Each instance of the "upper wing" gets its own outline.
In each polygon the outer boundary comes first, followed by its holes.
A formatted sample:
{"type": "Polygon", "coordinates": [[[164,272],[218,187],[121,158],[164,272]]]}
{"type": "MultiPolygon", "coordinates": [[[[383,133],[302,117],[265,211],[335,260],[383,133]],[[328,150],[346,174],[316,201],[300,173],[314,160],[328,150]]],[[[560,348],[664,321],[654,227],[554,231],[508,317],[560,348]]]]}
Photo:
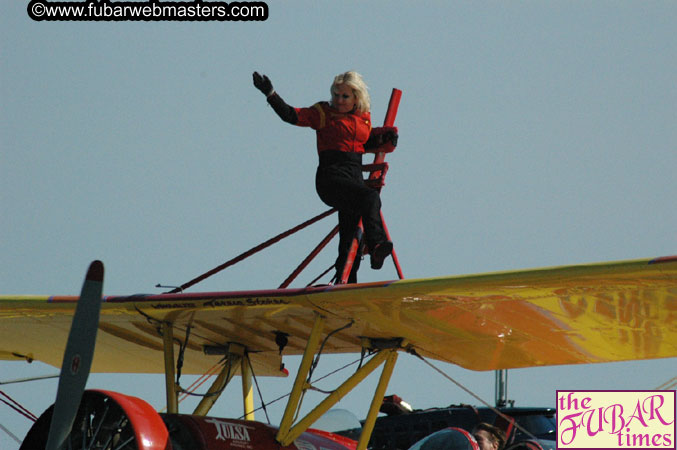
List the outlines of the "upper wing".
{"type": "MultiPolygon", "coordinates": [[[[175,325],[174,337],[183,342],[189,329],[183,373],[203,373],[220,360],[221,356],[204,354],[205,347],[224,347],[232,341],[248,347],[256,375],[281,375],[279,349],[275,341],[276,331],[290,335],[283,354],[302,354],[316,314],[326,316],[325,334],[353,322],[350,327],[332,335],[323,349],[329,353],[360,352],[362,337],[404,338],[417,353],[475,370],[486,370],[549,365],[677,357],[677,257],[655,259],[464,276],[301,289],[112,297],[104,297],[92,371],[158,373],[164,370],[160,321],[168,321],[175,325]]],[[[59,367],[74,308],[75,297],[4,297],[0,297],[0,359],[31,358],[59,367]]]]}

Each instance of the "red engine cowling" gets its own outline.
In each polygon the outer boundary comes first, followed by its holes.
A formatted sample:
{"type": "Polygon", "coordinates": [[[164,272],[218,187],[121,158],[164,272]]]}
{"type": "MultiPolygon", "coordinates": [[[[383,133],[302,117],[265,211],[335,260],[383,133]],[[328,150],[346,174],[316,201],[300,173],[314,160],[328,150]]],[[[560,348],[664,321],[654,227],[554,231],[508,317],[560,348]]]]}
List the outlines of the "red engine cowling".
{"type": "MultiPolygon", "coordinates": [[[[146,402],[141,399],[109,391],[89,390],[84,393],[71,433],[68,437],[72,449],[91,448],[113,448],[121,450],[329,450],[355,450],[357,443],[353,440],[327,432],[312,430],[302,434],[292,445],[283,448],[275,441],[276,428],[258,422],[176,414],[159,414],[146,402]]],[[[29,431],[20,450],[45,449],[53,407],[49,407],[40,417],[29,431]]]]}
{"type": "MultiPolygon", "coordinates": [[[[66,448],[80,449],[99,448],[113,448],[123,450],[172,450],[168,431],[159,414],[146,402],[138,398],[114,392],[98,390],[89,390],[84,392],[71,431],[66,440],[66,448]]],[[[42,414],[29,431],[19,450],[36,450],[45,448],[53,411],[53,404],[42,414]]]]}
{"type": "Polygon", "coordinates": [[[174,450],[312,450],[355,450],[357,443],[353,440],[334,434],[320,431],[311,431],[304,433],[291,445],[287,447],[280,447],[275,439],[277,428],[258,422],[176,414],[162,414],[169,432],[174,450]]]}

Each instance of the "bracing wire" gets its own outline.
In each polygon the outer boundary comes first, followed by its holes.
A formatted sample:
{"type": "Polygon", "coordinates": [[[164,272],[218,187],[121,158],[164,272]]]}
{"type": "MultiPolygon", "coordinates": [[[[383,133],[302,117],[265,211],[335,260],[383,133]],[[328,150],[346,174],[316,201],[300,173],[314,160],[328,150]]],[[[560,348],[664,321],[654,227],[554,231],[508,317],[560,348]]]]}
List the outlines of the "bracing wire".
{"type": "Polygon", "coordinates": [[[267,421],[270,426],[271,423],[262,394],[255,374],[251,361],[248,354],[246,356],[252,375],[255,384],[259,395],[260,401],[262,405],[262,408],[266,416],[267,421]]]}
{"type": "Polygon", "coordinates": [[[179,385],[179,381],[181,376],[184,360],[184,356],[185,352],[189,339],[192,326],[188,325],[186,328],[186,332],[185,339],[183,343],[177,339],[179,346],[179,351],[176,364],[176,384],[179,385]]]}
{"type": "Polygon", "coordinates": [[[6,398],[7,400],[0,398],[0,402],[4,403],[17,412],[30,420],[34,422],[37,420],[37,416],[36,416],[7,394],[0,390],[0,395],[6,398]]]}
{"type": "MultiPolygon", "coordinates": [[[[315,380],[317,382],[329,377],[347,368],[360,362],[360,358],[334,370],[315,380]]],[[[265,404],[265,406],[269,406],[281,400],[290,396],[290,393],[287,393],[265,404]]],[[[263,409],[263,405],[260,407],[255,409],[253,412],[263,409]]],[[[244,418],[244,415],[239,418],[240,419],[244,418]]]]}
{"type": "Polygon", "coordinates": [[[0,385],[2,385],[20,383],[49,379],[59,378],[60,374],[56,374],[52,375],[47,375],[35,377],[23,378],[11,380],[0,382],[0,385]]]}
{"type": "Polygon", "coordinates": [[[661,385],[656,388],[656,390],[670,390],[676,387],[677,387],[677,377],[673,377],[673,378],[667,381],[661,385]]]}
{"type": "Polygon", "coordinates": [[[223,365],[223,360],[221,360],[211,367],[207,372],[202,375],[189,386],[181,391],[181,395],[179,399],[179,403],[183,401],[187,397],[198,388],[204,384],[209,378],[215,374],[219,367],[223,365]]]}
{"type": "MultiPolygon", "coordinates": [[[[510,417],[506,415],[496,408],[492,406],[487,402],[457,381],[455,380],[443,371],[418,354],[413,348],[408,352],[410,353],[418,358],[445,378],[470,395],[484,405],[490,409],[499,416],[508,421],[513,421],[510,417]]],[[[514,422],[515,427],[536,441],[537,437],[516,422],[514,422]]]]}
{"type": "Polygon", "coordinates": [[[339,328],[334,330],[327,334],[321,345],[315,358],[310,368],[307,380],[310,383],[313,373],[319,362],[320,357],[327,342],[333,335],[339,332],[351,327],[354,323],[352,319],[349,323],[339,328]]]}
{"type": "Polygon", "coordinates": [[[1,424],[0,425],[0,429],[2,430],[15,441],[19,444],[21,444],[22,441],[14,434],[11,431],[1,424]]]}
{"type": "MultiPolygon", "coordinates": [[[[328,333],[324,340],[322,342],[310,368],[307,379],[307,383],[310,387],[313,373],[319,363],[320,357],[323,351],[325,345],[331,336],[341,331],[350,327],[355,323],[352,319],[349,323],[343,326],[328,333]]],[[[306,390],[304,390],[301,395],[295,417],[293,421],[296,421],[300,412],[303,401],[305,396],[306,390]]]]}
{"type": "Polygon", "coordinates": [[[328,273],[333,269],[335,268],[334,263],[327,268],[327,269],[314,279],[306,285],[306,287],[310,287],[314,285],[314,284],[328,273]]]}
{"type": "MultiPolygon", "coordinates": [[[[211,393],[208,392],[204,394],[200,394],[192,392],[182,389],[181,392],[182,394],[187,396],[202,397],[211,397],[220,395],[224,391],[227,386],[227,384],[223,386],[223,387],[216,391],[211,393]]],[[[232,377],[230,376],[232,369],[232,361],[229,357],[227,363],[228,365],[228,370],[226,380],[228,380],[232,377]]],[[[226,358],[225,356],[219,363],[219,366],[226,358]]]]}

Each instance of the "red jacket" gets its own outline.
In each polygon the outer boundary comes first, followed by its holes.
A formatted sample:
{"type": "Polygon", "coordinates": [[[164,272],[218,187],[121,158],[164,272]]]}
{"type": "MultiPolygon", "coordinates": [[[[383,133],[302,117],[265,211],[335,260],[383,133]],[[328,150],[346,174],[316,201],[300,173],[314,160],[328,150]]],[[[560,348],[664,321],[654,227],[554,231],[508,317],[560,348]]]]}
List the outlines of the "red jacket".
{"type": "Polygon", "coordinates": [[[371,117],[369,112],[340,113],[326,102],[320,102],[308,108],[294,108],[298,117],[297,126],[310,127],[317,132],[317,145],[318,153],[327,150],[336,150],[355,153],[365,153],[364,146],[370,135],[372,127],[371,122],[371,117]]]}

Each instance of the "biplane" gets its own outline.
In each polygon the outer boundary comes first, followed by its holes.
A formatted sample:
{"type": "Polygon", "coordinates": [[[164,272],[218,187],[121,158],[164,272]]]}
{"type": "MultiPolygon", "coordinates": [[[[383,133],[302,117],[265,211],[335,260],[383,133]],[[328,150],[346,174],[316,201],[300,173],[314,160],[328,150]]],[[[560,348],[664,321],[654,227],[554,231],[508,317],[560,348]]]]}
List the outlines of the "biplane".
{"type": "MultiPolygon", "coordinates": [[[[555,365],[677,357],[677,256],[650,259],[425,279],[403,279],[397,263],[400,279],[373,283],[309,285],[303,288],[288,288],[290,279],[277,289],[227,292],[185,292],[194,282],[160,295],[102,296],[103,264],[95,260],[89,268],[80,296],[0,296],[0,359],[44,362],[62,369],[55,404],[41,415],[24,439],[21,449],[136,449],[141,450],[300,449],[366,449],[399,354],[405,352],[421,358],[447,362],[472,370],[483,371],[555,365]],[[313,428],[313,424],[367,377],[376,371],[381,371],[359,438],[355,440],[313,428]],[[142,399],[111,391],[85,390],[88,373],[164,373],[167,412],[159,413],[142,399]],[[300,355],[299,366],[278,427],[254,420],[254,377],[285,377],[284,356],[300,355]],[[309,387],[318,354],[360,354],[361,365],[309,412],[300,418],[300,402],[309,387]],[[214,382],[191,414],[179,414],[177,374],[205,374],[217,368],[214,382]],[[212,406],[236,375],[241,380],[243,420],[209,416],[212,406]]],[[[367,170],[385,172],[382,159],[367,170]]]]}
{"type": "MultiPolygon", "coordinates": [[[[399,352],[453,363],[472,370],[492,370],[551,365],[677,357],[677,257],[662,258],[454,277],[241,292],[184,293],[134,296],[94,296],[101,310],[91,368],[92,372],[165,373],[168,413],[161,415],[141,399],[104,391],[84,392],[73,428],[63,436],[74,443],[72,448],[203,449],[258,448],[365,448],[399,352]],[[253,401],[252,376],[283,376],[282,355],[303,355],[280,426],[275,429],[257,421],[210,418],[207,412],[236,372],[241,377],[245,415],[252,420],[253,401]],[[359,442],[312,430],[312,424],[364,378],[382,366],[381,373],[359,442]],[[365,353],[364,364],[304,417],[296,419],[299,400],[307,388],[314,357],[319,353],[365,353]],[[221,361],[221,370],[209,393],[190,415],[177,414],[176,352],[180,352],[184,374],[201,374],[221,361]],[[116,442],[110,446],[90,446],[90,440],[116,442]],[[80,448],[74,442],[88,442],[80,448]]],[[[0,298],[0,355],[5,359],[42,361],[60,367],[71,322],[76,331],[78,297],[5,297],[0,298]]],[[[49,409],[28,433],[31,445],[47,442],[49,409]]],[[[81,359],[65,356],[61,375],[75,373],[86,356],[81,349],[81,359]]]]}

